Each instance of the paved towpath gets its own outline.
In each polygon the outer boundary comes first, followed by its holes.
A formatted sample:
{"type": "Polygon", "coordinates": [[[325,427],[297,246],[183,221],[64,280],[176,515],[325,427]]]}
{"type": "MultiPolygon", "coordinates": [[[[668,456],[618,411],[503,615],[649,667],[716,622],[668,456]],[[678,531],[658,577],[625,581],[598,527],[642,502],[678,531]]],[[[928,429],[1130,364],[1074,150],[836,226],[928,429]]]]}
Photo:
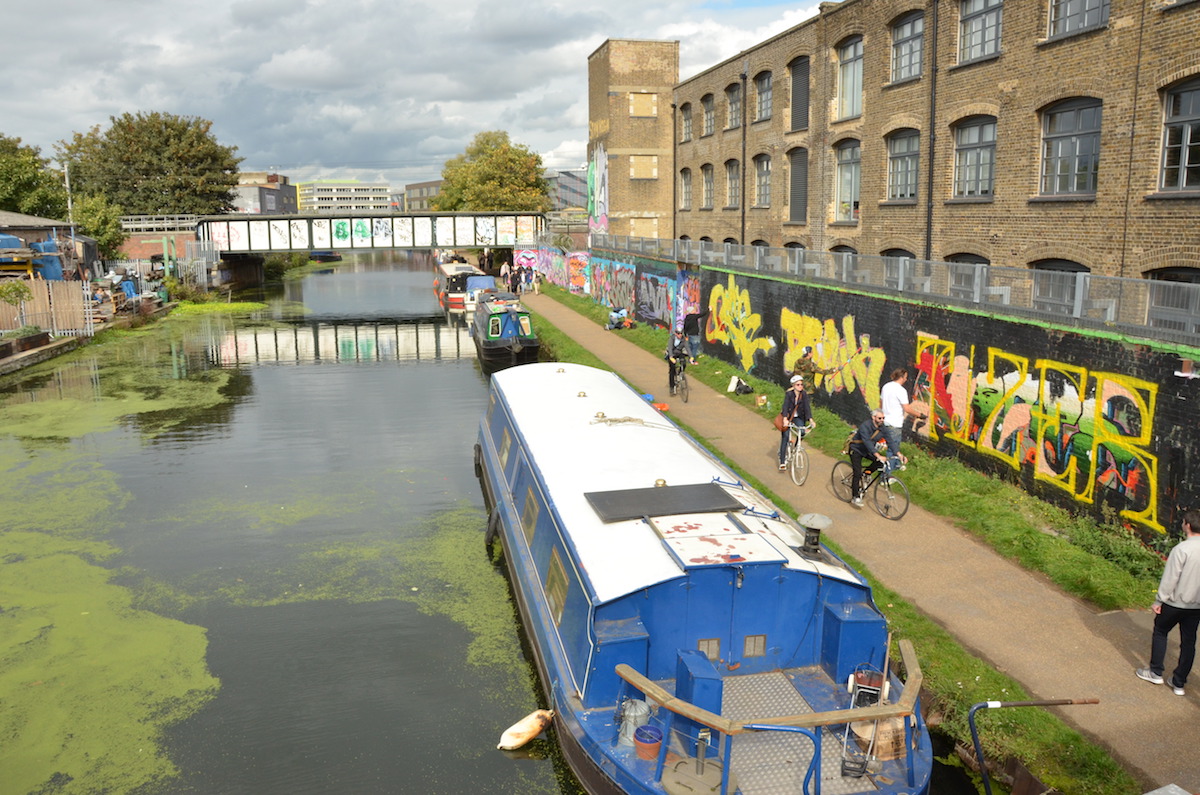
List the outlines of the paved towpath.
{"type": "MultiPolygon", "coordinates": [[[[1192,793],[1200,793],[1200,669],[1193,672],[1186,697],[1176,697],[1167,686],[1153,686],[1134,677],[1133,669],[1147,665],[1151,625],[1150,610],[1099,612],[1001,556],[949,522],[914,505],[898,523],[885,520],[868,508],[856,509],[834,497],[827,477],[835,460],[810,448],[811,474],[805,485],[797,488],[777,466],[778,435],[767,420],[693,379],[689,403],[667,397],[666,364],[658,358],[547,297],[528,295],[525,303],[606,363],[640,391],[669,404],[669,414],[689,426],[730,459],[790,502],[800,513],[815,512],[831,517],[833,524],[826,534],[892,589],[954,635],[963,646],[1022,684],[1034,700],[1095,697],[1101,703],[1057,708],[1057,715],[1101,744],[1149,790],[1173,783],[1192,793]]],[[[1174,632],[1167,657],[1168,669],[1173,668],[1179,646],[1174,632]]],[[[774,405],[782,400],[782,388],[769,397],[774,405]]],[[[1008,701],[1011,697],[998,692],[991,698],[1008,701]]]]}

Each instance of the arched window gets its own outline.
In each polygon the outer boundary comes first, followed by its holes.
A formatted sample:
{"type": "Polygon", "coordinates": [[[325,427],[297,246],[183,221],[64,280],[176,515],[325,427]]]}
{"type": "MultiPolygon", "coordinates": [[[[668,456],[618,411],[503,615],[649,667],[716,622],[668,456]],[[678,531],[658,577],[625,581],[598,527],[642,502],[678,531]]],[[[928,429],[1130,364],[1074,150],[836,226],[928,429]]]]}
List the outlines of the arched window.
{"type": "Polygon", "coordinates": [[[949,292],[952,297],[978,302],[982,296],[982,291],[986,284],[986,267],[991,264],[987,258],[969,253],[958,253],[948,256],[946,260],[950,265],[950,285],[949,292]]]}
{"type": "Polygon", "coordinates": [[[1186,81],[1170,89],[1165,95],[1163,147],[1160,187],[1161,191],[1200,191],[1200,76],[1186,81]]]}
{"type": "Polygon", "coordinates": [[[741,204],[741,174],[740,163],[736,160],[729,160],[725,162],[726,182],[726,208],[739,208],[741,204]]]}
{"type": "Polygon", "coordinates": [[[701,209],[712,209],[714,201],[714,177],[713,166],[710,164],[705,164],[701,167],[702,177],[702,186],[701,209]]]}
{"type": "Polygon", "coordinates": [[[1149,300],[1148,325],[1155,328],[1169,329],[1195,335],[1200,333],[1200,268],[1182,267],[1170,267],[1147,272],[1144,276],[1154,281],[1149,290],[1149,300]]]}
{"type": "Polygon", "coordinates": [[[893,23],[892,30],[891,81],[898,82],[920,77],[922,67],[924,20],[924,12],[916,11],[904,15],[893,23]]]}
{"type": "Polygon", "coordinates": [[[690,103],[685,103],[680,108],[680,122],[681,126],[680,137],[680,142],[689,142],[692,138],[692,108],[690,103]]]}
{"type": "Polygon", "coordinates": [[[861,36],[855,36],[844,41],[838,48],[838,119],[844,119],[860,116],[862,112],[863,62],[863,41],[861,36]]]}
{"type": "Polygon", "coordinates": [[[771,159],[769,155],[761,154],[754,158],[755,174],[755,199],[754,206],[763,208],[771,206],[771,159]]]}
{"type": "Polygon", "coordinates": [[[768,71],[763,71],[754,78],[756,93],[755,121],[762,121],[770,119],[772,114],[772,73],[768,71]]]}
{"type": "Polygon", "coordinates": [[[791,131],[807,130],[809,126],[810,80],[810,59],[806,55],[793,60],[789,65],[791,88],[791,131]]]}
{"type": "Polygon", "coordinates": [[[835,221],[857,223],[859,216],[860,182],[861,178],[861,158],[860,141],[849,139],[838,144],[836,151],[837,189],[835,221]]]}
{"type": "Polygon", "coordinates": [[[692,173],[690,169],[685,168],[680,171],[680,187],[679,204],[681,210],[690,210],[692,201],[692,173]]]}
{"type": "Polygon", "coordinates": [[[919,159],[920,137],[918,130],[905,129],[894,132],[887,137],[888,153],[888,199],[894,201],[916,200],[919,178],[919,159]]]}
{"type": "Polygon", "coordinates": [[[993,196],[996,137],[996,118],[991,116],[974,116],[963,120],[955,126],[955,158],[954,197],[959,198],[989,198],[993,196]]]}
{"type": "Polygon", "coordinates": [[[959,62],[963,63],[999,55],[1000,50],[1002,15],[1002,0],[960,0],[959,45],[959,62]]]}
{"type": "Polygon", "coordinates": [[[788,221],[795,223],[807,223],[807,210],[808,150],[804,148],[797,148],[788,152],[789,174],[789,212],[788,221]]]}
{"type": "Polygon", "coordinates": [[[734,129],[740,127],[742,122],[742,93],[740,83],[732,83],[725,90],[727,113],[727,120],[726,129],[734,129]]]}
{"type": "Polygon", "coordinates": [[[706,94],[701,100],[703,117],[702,124],[702,136],[708,136],[714,134],[715,130],[715,108],[713,94],[706,94]]]}
{"type": "Polygon", "coordinates": [[[1041,189],[1042,195],[1092,195],[1096,194],[1100,154],[1101,100],[1089,98],[1076,98],[1054,104],[1042,112],[1043,146],[1041,189]]]}
{"type": "Polygon", "coordinates": [[[1062,259],[1044,259],[1030,263],[1033,272],[1033,308],[1054,314],[1078,316],[1077,301],[1083,298],[1087,289],[1081,285],[1080,275],[1088,273],[1089,269],[1081,264],[1073,261],[1062,259]]]}

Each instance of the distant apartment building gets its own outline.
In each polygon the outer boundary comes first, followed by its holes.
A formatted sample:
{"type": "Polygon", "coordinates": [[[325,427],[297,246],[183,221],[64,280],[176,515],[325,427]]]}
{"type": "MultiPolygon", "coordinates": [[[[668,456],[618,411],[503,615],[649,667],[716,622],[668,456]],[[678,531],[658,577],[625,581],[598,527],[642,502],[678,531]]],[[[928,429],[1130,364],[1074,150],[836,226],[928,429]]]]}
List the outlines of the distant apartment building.
{"type": "Polygon", "coordinates": [[[234,197],[234,212],[241,213],[268,214],[292,214],[298,212],[297,190],[288,177],[268,172],[243,172],[239,175],[234,197]]]}
{"type": "Polygon", "coordinates": [[[443,182],[442,180],[431,181],[409,184],[405,186],[404,198],[405,204],[405,212],[413,213],[420,212],[427,212],[433,209],[430,203],[434,196],[439,195],[443,182]]]}
{"type": "Polygon", "coordinates": [[[389,185],[380,183],[364,183],[354,180],[348,181],[318,181],[298,183],[299,212],[305,213],[327,214],[349,212],[387,212],[392,209],[390,196],[391,190],[389,185]]]}
{"type": "Polygon", "coordinates": [[[587,182],[587,168],[578,169],[553,169],[545,171],[544,176],[548,184],[552,211],[577,210],[586,210],[588,205],[587,182]]]}
{"type": "Polygon", "coordinates": [[[589,57],[589,159],[599,185],[593,229],[604,214],[610,234],[763,245],[1117,276],[1200,282],[1200,57],[1200,3],[1195,0],[848,0],[821,4],[818,15],[679,83],[676,42],[609,40],[589,57]]]}

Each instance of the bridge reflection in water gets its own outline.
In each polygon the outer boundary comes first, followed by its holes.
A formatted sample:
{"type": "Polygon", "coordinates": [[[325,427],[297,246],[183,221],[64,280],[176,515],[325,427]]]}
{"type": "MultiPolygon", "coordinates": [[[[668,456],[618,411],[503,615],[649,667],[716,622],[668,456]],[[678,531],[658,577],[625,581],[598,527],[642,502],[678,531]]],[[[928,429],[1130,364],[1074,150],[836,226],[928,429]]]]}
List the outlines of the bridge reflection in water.
{"type": "Polygon", "coordinates": [[[290,327],[238,328],[212,340],[209,354],[214,365],[225,367],[269,363],[292,364],[311,364],[323,362],[374,362],[477,358],[467,325],[456,319],[449,322],[444,320],[385,323],[309,323],[290,327]]]}

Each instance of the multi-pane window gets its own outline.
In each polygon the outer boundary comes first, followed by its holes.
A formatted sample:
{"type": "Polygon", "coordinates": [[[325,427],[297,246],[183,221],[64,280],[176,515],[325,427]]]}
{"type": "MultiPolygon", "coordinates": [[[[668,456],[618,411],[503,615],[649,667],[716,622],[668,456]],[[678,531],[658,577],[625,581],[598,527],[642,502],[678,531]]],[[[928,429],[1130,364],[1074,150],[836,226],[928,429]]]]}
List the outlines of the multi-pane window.
{"type": "Polygon", "coordinates": [[[1166,98],[1161,185],[1161,189],[1165,191],[1200,190],[1200,77],[1184,83],[1168,92],[1166,98]]]}
{"type": "Polygon", "coordinates": [[[715,114],[714,97],[710,94],[703,97],[701,101],[702,105],[703,119],[703,130],[702,135],[708,136],[713,134],[715,130],[715,114]]]}
{"type": "Polygon", "coordinates": [[[740,206],[741,202],[741,176],[740,163],[735,160],[730,160],[725,162],[727,192],[727,197],[726,206],[730,208],[736,208],[740,206]]]}
{"type": "Polygon", "coordinates": [[[690,104],[685,104],[680,107],[681,133],[680,142],[689,142],[692,138],[692,108],[690,104]]]}
{"type": "Polygon", "coordinates": [[[859,140],[848,140],[838,144],[836,151],[837,192],[836,205],[836,222],[857,222],[859,217],[859,208],[861,173],[861,152],[859,140]]]}
{"type": "Polygon", "coordinates": [[[763,121],[771,118],[772,112],[772,73],[767,71],[759,74],[754,79],[756,95],[755,121],[763,121]]]}
{"type": "Polygon", "coordinates": [[[741,85],[736,83],[728,86],[725,92],[727,107],[727,129],[734,129],[740,127],[742,122],[742,110],[741,85]]]}
{"type": "Polygon", "coordinates": [[[917,198],[919,158],[919,133],[914,130],[901,130],[888,137],[888,200],[908,200],[917,198]]]}
{"type": "Polygon", "coordinates": [[[919,77],[921,73],[923,48],[924,16],[920,11],[902,17],[892,28],[893,43],[892,48],[891,78],[893,82],[919,77]]]}
{"type": "Polygon", "coordinates": [[[712,209],[714,198],[714,178],[713,167],[710,163],[702,166],[702,196],[701,209],[712,209]]]}
{"type": "Polygon", "coordinates": [[[1100,152],[1101,102],[1093,99],[1074,99],[1053,106],[1043,113],[1043,156],[1041,182],[1041,193],[1047,195],[1076,194],[1096,194],[1100,152]]]}
{"type": "Polygon", "coordinates": [[[809,129],[809,115],[810,93],[809,85],[810,73],[810,60],[807,56],[797,58],[789,64],[792,94],[791,101],[791,127],[792,131],[809,129]]]}
{"type": "Polygon", "coordinates": [[[848,40],[838,48],[838,118],[847,118],[860,116],[862,112],[863,60],[863,42],[860,36],[848,40]]]}
{"type": "Polygon", "coordinates": [[[1049,33],[1051,37],[1066,35],[1080,31],[1101,26],[1108,22],[1110,0],[1051,0],[1050,7],[1049,33]]]}
{"type": "Polygon", "coordinates": [[[961,0],[960,10],[959,53],[959,62],[965,62],[992,56],[999,53],[1001,37],[1002,0],[961,0]]]}
{"type": "Polygon", "coordinates": [[[755,207],[769,207],[771,203],[771,185],[770,181],[771,171],[771,158],[767,155],[759,155],[754,158],[755,172],[755,207]]]}
{"type": "Polygon", "coordinates": [[[989,197],[993,196],[996,135],[996,121],[994,117],[982,116],[968,118],[955,128],[955,162],[954,195],[959,198],[976,197],[989,197]]]}
{"type": "Polygon", "coordinates": [[[681,210],[687,210],[691,209],[692,197],[692,175],[691,170],[686,168],[681,170],[680,175],[680,194],[679,201],[681,210]]]}
{"type": "Polygon", "coordinates": [[[789,190],[789,210],[788,221],[796,223],[807,223],[807,210],[808,150],[804,148],[798,148],[788,152],[790,181],[789,190]]]}

